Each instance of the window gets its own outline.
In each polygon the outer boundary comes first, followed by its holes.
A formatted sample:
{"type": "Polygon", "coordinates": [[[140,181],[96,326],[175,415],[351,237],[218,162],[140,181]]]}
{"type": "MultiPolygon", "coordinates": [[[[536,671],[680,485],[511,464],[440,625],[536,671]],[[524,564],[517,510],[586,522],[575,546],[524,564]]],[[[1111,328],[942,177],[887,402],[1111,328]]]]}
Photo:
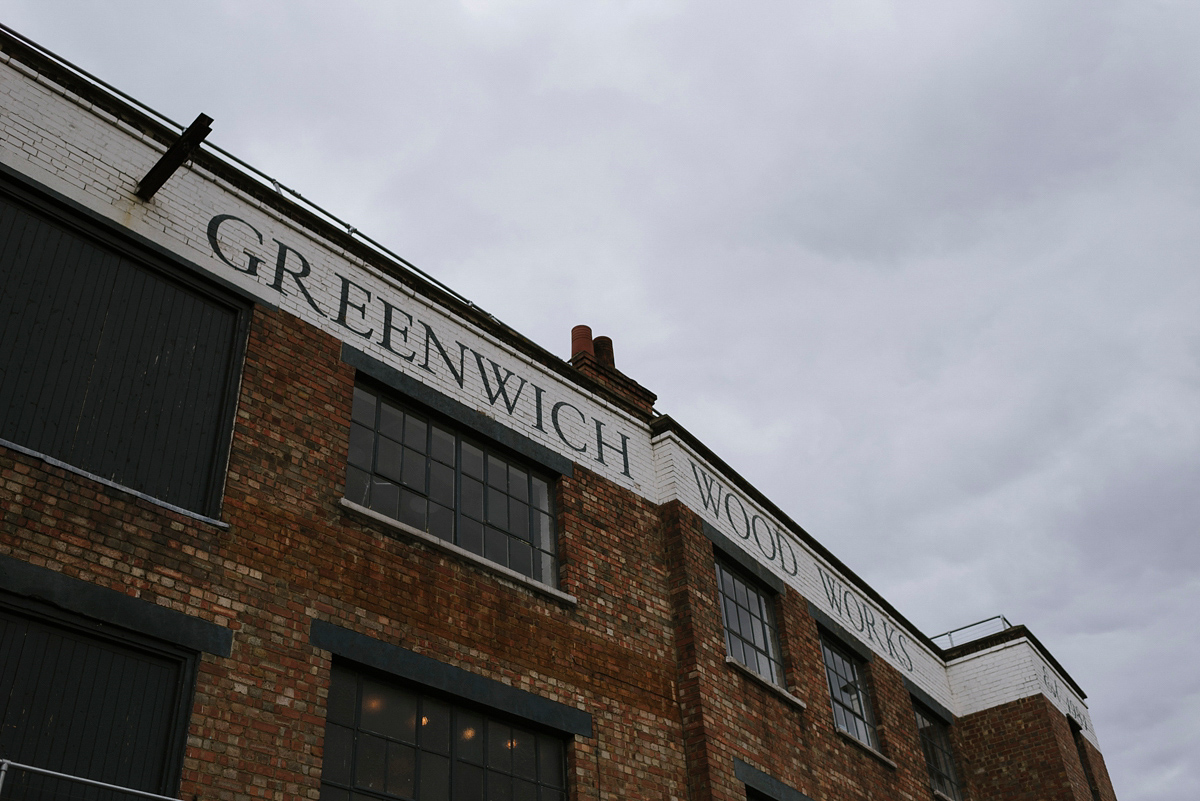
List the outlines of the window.
{"type": "Polygon", "coordinates": [[[321,801],[360,801],[395,798],[422,801],[505,799],[509,801],[566,801],[565,747],[561,737],[538,732],[374,677],[335,663],[329,697],[323,763],[321,801]]]}
{"type": "Polygon", "coordinates": [[[414,409],[388,400],[375,390],[360,385],[355,387],[345,496],[352,501],[550,586],[557,584],[557,558],[549,479],[529,471],[524,465],[505,454],[476,441],[414,409]]]}
{"type": "Polygon", "coordinates": [[[202,515],[217,516],[219,508],[250,306],[99,227],[12,187],[0,186],[0,364],[0,438],[102,478],[202,515]]]}
{"type": "Polygon", "coordinates": [[[765,590],[718,558],[716,568],[727,650],[729,656],[763,678],[778,686],[783,686],[784,680],[780,654],[779,639],[775,621],[773,597],[765,590]]]}
{"type": "Polygon", "coordinates": [[[956,774],[948,726],[941,720],[920,704],[914,701],[914,707],[920,740],[927,764],[933,789],[956,801],[961,801],[961,795],[956,774]]]}
{"type": "Polygon", "coordinates": [[[869,696],[865,682],[865,667],[862,661],[839,645],[832,642],[823,635],[821,644],[831,696],[835,723],[838,729],[871,748],[878,750],[879,744],[869,696]]]}

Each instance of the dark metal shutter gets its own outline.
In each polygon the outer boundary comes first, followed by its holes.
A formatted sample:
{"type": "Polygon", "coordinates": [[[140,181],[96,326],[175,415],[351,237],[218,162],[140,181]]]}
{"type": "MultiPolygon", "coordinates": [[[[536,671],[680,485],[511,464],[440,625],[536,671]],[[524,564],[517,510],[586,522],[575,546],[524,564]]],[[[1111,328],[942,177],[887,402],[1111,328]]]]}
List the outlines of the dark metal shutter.
{"type": "MultiPolygon", "coordinates": [[[[149,792],[171,792],[179,757],[183,693],[190,682],[190,669],[183,657],[156,653],[0,609],[0,758],[149,792]]],[[[70,798],[74,799],[135,798],[11,769],[2,794],[4,799],[70,798]]]]}
{"type": "Polygon", "coordinates": [[[215,514],[232,416],[233,393],[240,364],[243,306],[140,258],[131,248],[103,239],[83,226],[0,195],[0,437],[178,506],[204,514],[215,514]]]}

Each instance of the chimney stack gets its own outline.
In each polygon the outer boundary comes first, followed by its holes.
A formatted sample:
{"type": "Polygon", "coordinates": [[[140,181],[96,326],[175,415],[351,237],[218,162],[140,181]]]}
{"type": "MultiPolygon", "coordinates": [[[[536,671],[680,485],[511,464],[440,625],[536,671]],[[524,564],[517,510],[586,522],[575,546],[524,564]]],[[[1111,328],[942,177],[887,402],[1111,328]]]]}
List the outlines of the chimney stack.
{"type": "Polygon", "coordinates": [[[571,365],[583,375],[597,383],[621,401],[625,409],[646,420],[652,419],[654,415],[653,405],[657,396],[615,368],[612,338],[606,336],[592,337],[592,329],[586,325],[576,325],[571,330],[571,365]]]}

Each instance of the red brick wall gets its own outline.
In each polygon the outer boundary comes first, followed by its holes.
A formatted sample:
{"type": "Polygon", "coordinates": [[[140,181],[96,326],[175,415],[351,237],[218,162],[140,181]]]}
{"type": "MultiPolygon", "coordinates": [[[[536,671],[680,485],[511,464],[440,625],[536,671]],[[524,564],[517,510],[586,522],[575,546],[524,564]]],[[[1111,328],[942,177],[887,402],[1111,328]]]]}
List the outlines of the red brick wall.
{"type": "MultiPolygon", "coordinates": [[[[967,775],[975,801],[1023,801],[1092,801],[1093,797],[1066,717],[1041,694],[1009,703],[962,718],[957,725],[967,775]]],[[[1116,801],[1099,752],[1088,744],[1088,748],[1098,759],[1092,763],[1103,801],[1116,801]]]]}
{"type": "MultiPolygon", "coordinates": [[[[323,619],[589,712],[595,720],[594,738],[576,738],[569,750],[571,799],[681,799],[742,801],[746,792],[733,773],[737,757],[818,800],[932,799],[910,700],[899,673],[878,658],[867,669],[885,760],[835,731],[817,629],[800,594],[789,589],[777,607],[788,687],[808,708],[798,708],[727,663],[711,545],[696,514],[675,501],[659,508],[581,467],[557,486],[562,590],[579,598],[572,606],[440,550],[399,536],[341,506],[354,371],[340,361],[340,343],[285,313],[255,309],[224,495],[224,530],[0,448],[0,552],[226,626],[235,634],[231,658],[202,657],[190,726],[182,792],[210,800],[318,798],[330,658],[307,643],[311,619],[323,619]]],[[[1091,797],[1077,792],[1083,767],[1063,767],[1075,748],[1065,721],[1041,696],[971,716],[954,728],[971,800],[1091,797]]],[[[1102,758],[1095,752],[1092,768],[1112,799],[1102,758]]]]}

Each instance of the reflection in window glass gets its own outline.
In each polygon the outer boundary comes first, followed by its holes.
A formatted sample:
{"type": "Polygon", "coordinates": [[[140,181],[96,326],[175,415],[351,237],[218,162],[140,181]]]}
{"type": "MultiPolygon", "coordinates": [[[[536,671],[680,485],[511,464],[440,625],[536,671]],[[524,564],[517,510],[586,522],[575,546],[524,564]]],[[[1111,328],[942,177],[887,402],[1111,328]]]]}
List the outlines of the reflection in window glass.
{"type": "Polygon", "coordinates": [[[421,412],[390,401],[371,388],[355,386],[345,491],[347,499],[553,587],[557,582],[557,561],[549,480],[532,473],[508,456],[486,445],[470,441],[459,432],[421,412]]]}
{"type": "Polygon", "coordinates": [[[387,801],[394,798],[409,801],[447,801],[451,799],[566,799],[565,747],[562,738],[537,733],[401,686],[381,681],[340,664],[333,665],[324,748],[321,801],[387,801]]]}
{"type": "Polygon", "coordinates": [[[727,652],[730,657],[777,686],[783,686],[783,676],[777,627],[775,622],[773,598],[767,590],[761,589],[751,580],[719,559],[716,564],[720,600],[725,628],[727,652]]]}
{"type": "Polygon", "coordinates": [[[864,673],[862,661],[839,646],[822,637],[822,649],[831,696],[835,723],[838,728],[871,748],[878,749],[878,740],[870,700],[864,680],[864,673]]]}
{"type": "Polygon", "coordinates": [[[962,799],[955,768],[948,726],[924,707],[914,701],[914,709],[922,747],[926,760],[932,787],[955,801],[962,799]]]}

